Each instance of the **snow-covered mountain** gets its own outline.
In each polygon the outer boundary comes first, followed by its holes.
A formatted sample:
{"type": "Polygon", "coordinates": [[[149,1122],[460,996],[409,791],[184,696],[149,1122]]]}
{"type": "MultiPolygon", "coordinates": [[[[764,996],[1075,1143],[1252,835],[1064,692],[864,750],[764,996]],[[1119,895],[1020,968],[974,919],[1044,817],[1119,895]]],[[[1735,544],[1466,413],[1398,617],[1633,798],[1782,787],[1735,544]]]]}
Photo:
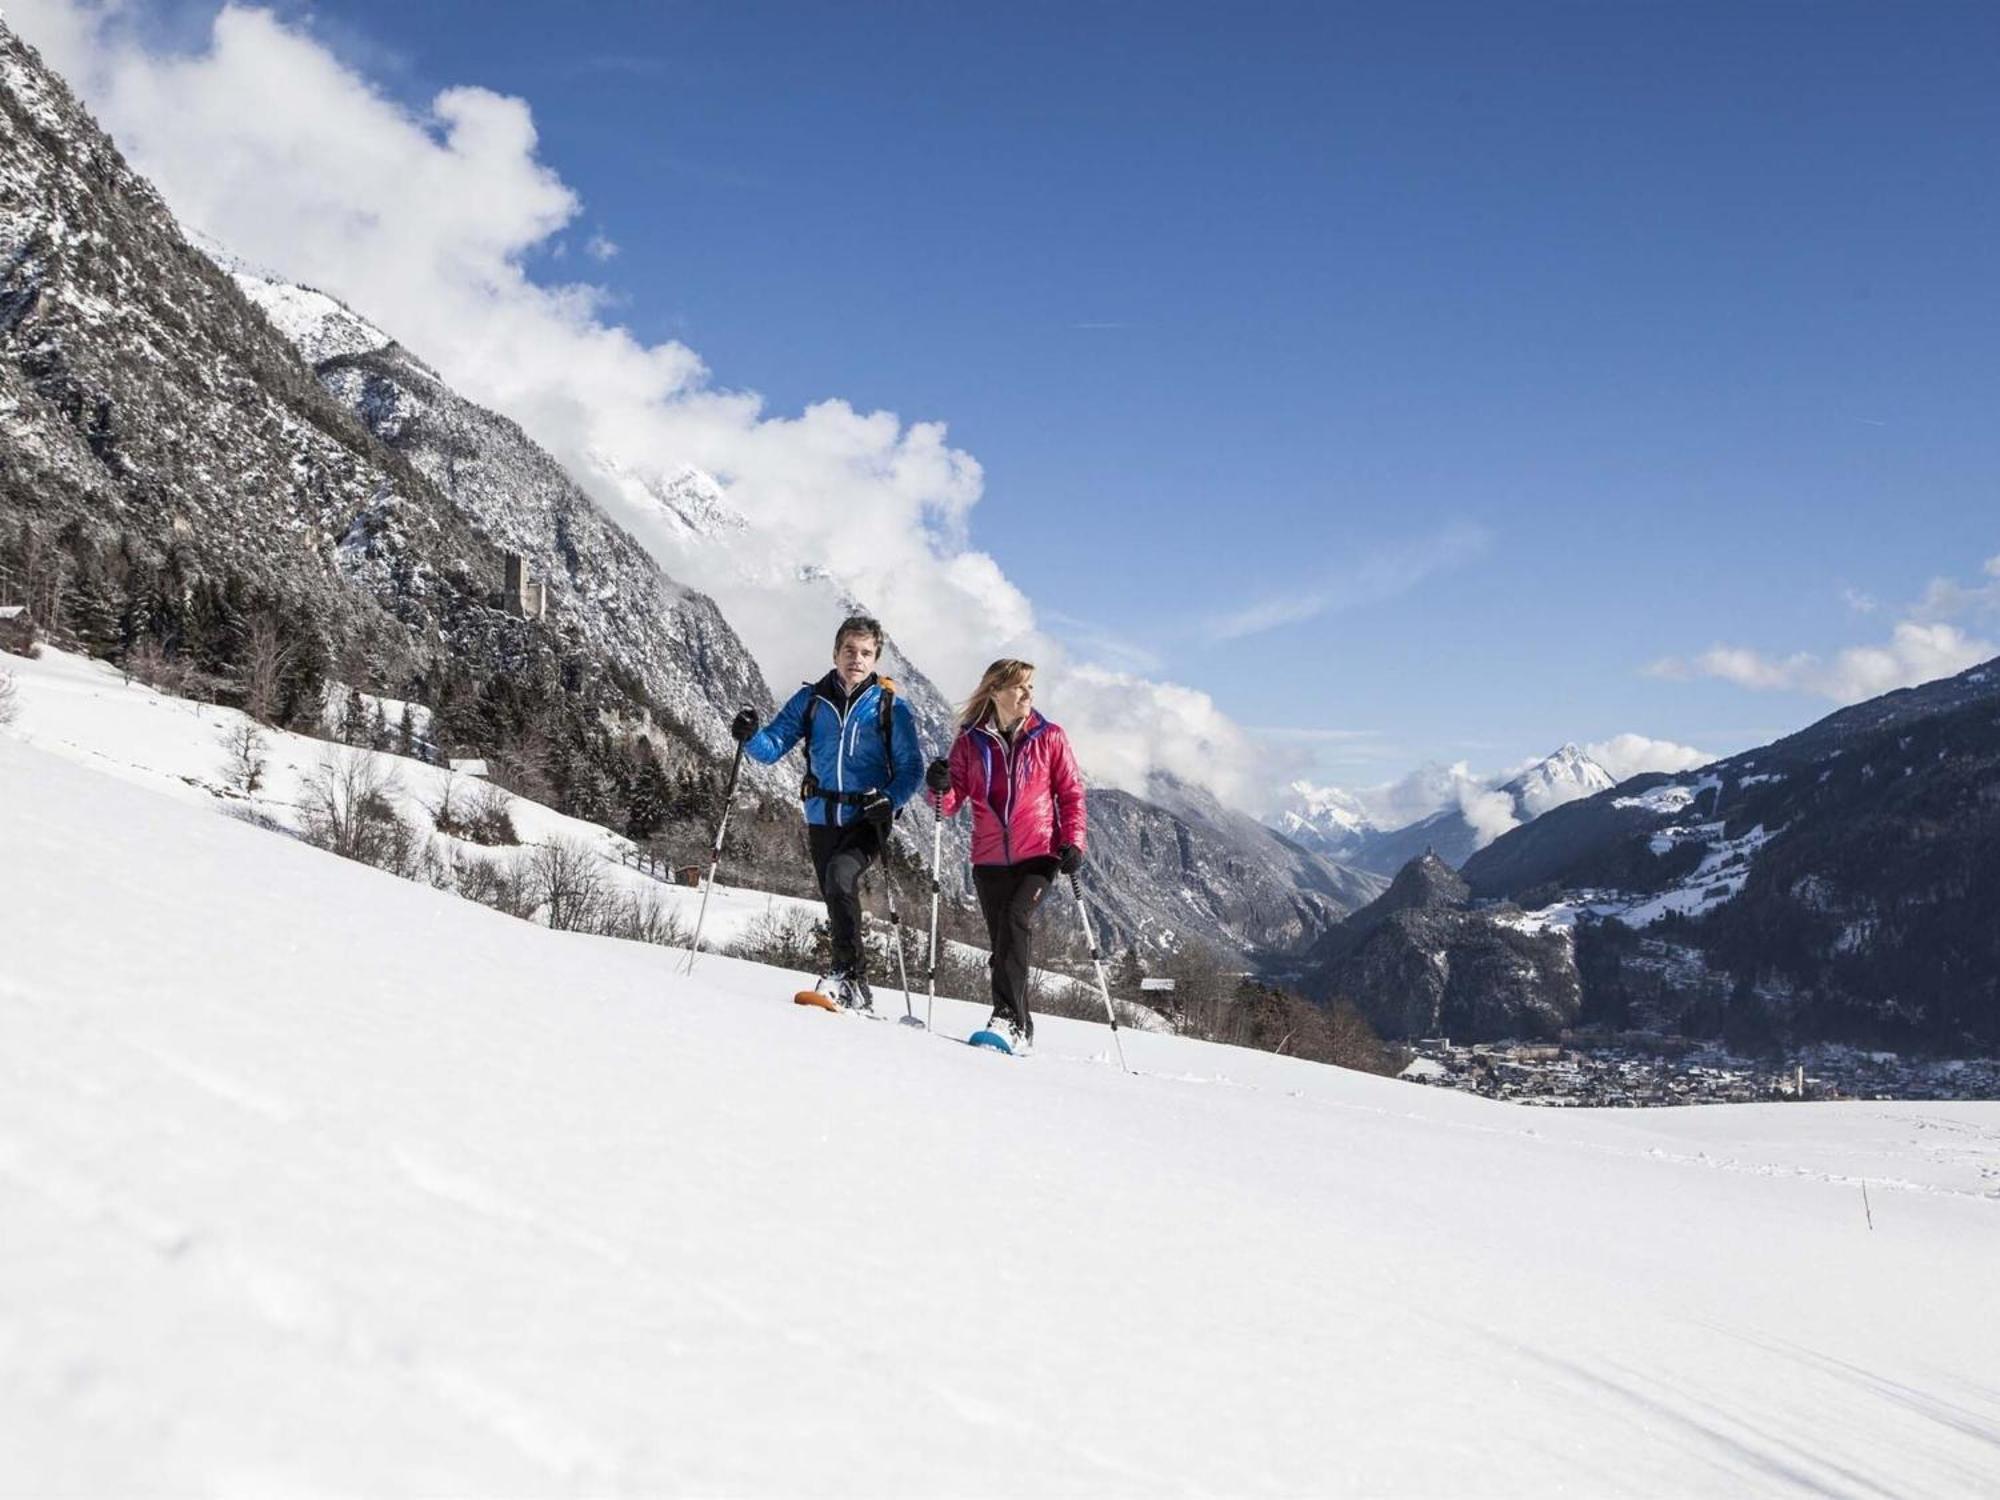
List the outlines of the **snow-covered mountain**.
{"type": "Polygon", "coordinates": [[[1495,776],[1484,782],[1463,782],[1457,770],[1437,787],[1450,801],[1414,820],[1386,825],[1371,815],[1363,798],[1339,788],[1293,782],[1287,802],[1267,821],[1306,846],[1335,859],[1388,877],[1412,860],[1431,852],[1455,868],[1507,829],[1525,824],[1554,808],[1610,788],[1617,783],[1609,773],[1572,742],[1516,774],[1495,776]]]}
{"type": "Polygon", "coordinates": [[[1227,807],[1205,789],[1155,772],[1145,799],[1115,790],[1092,790],[1088,796],[1091,825],[1090,887],[1105,908],[1103,923],[1113,946],[1173,947],[1191,938],[1250,963],[1268,966],[1305,947],[1356,908],[1373,899],[1387,883],[1379,877],[1338,863],[1227,807]]]}
{"type": "MultiPolygon", "coordinates": [[[[794,973],[712,956],[686,977],[674,949],[542,929],[244,824],[201,788],[119,763],[79,722],[34,745],[39,674],[15,731],[0,730],[0,1223],[0,1489],[11,1495],[1312,1494],[1984,1494],[2000,1483],[2000,1388],[1988,1326],[2000,1105],[1942,1103],[1539,1111],[1265,1054],[1128,1031],[1121,1074],[1102,1026],[1043,1018],[1036,1057],[1010,1060],[958,1044],[985,1008],[940,1001],[936,1034],[797,1008],[794,973]]],[[[132,688],[133,713],[196,723],[201,706],[132,688]]]]}
{"type": "Polygon", "coordinates": [[[1649,774],[1559,808],[1491,843],[1462,866],[1473,896],[1529,906],[1526,922],[1573,933],[1584,981],[1583,1021],[1730,1037],[1750,1045],[1797,1034],[1887,1046],[1987,1053],[2000,1043],[2000,758],[2000,659],[1955,676],[1855,705],[1770,745],[1675,775],[1649,774]]]}
{"type": "Polygon", "coordinates": [[[1359,799],[1339,787],[1317,786],[1301,779],[1290,784],[1286,803],[1268,820],[1270,825],[1307,848],[1333,859],[1343,859],[1362,848],[1368,837],[1379,830],[1359,799]]]}
{"type": "Polygon", "coordinates": [[[1518,821],[1524,823],[1542,815],[1551,809],[1614,787],[1617,779],[1573,743],[1567,743],[1558,750],[1502,785],[1499,789],[1513,800],[1518,821]]]}
{"type": "Polygon", "coordinates": [[[249,690],[254,641],[269,627],[263,660],[286,679],[284,719],[319,703],[324,678],[440,709],[459,742],[509,739],[522,767],[616,820],[624,732],[639,725],[691,797],[731,751],[722,727],[738,702],[768,700],[754,662],[709,600],[675,584],[509,424],[462,403],[370,322],[307,291],[234,281],[184,236],[155,189],[131,170],[62,83],[0,24],[0,521],[0,562],[30,596],[39,626],[122,658],[152,656],[196,692],[238,702],[249,690]],[[507,554],[519,554],[557,607],[531,610],[508,595],[507,554]],[[300,359],[299,346],[318,359],[333,391],[300,359]]]}
{"type": "MultiPolygon", "coordinates": [[[[329,296],[235,269],[234,281],[293,342],[328,392],[350,409],[385,446],[402,455],[486,535],[526,562],[531,579],[547,589],[546,609],[576,630],[598,653],[640,676],[648,691],[689,735],[716,757],[731,753],[725,725],[737,706],[772,701],[756,663],[708,597],[673,582],[644,548],[608,519],[567,474],[515,424],[464,399],[391,337],[329,296]]],[[[776,793],[780,776],[751,767],[776,793]]]]}
{"type": "MultiPolygon", "coordinates": [[[[324,353],[314,368],[320,380],[380,441],[401,455],[551,585],[553,607],[601,644],[610,657],[642,665],[649,687],[672,694],[715,747],[734,703],[768,701],[755,665],[706,597],[668,584],[640,546],[606,518],[561,468],[513,423],[459,396],[383,331],[330,297],[237,268],[234,279],[305,354],[324,353]],[[650,589],[661,604],[642,607],[650,589]]],[[[1104,939],[1111,947],[1175,945],[1193,939],[1239,959],[1298,950],[1378,892],[1383,882],[1289,843],[1200,790],[1161,775],[1143,798],[1098,788],[1089,793],[1094,835],[1088,879],[1104,904],[1104,939]]],[[[712,478],[692,468],[659,477],[620,469],[602,460],[685,556],[723,568],[748,568],[781,609],[831,621],[868,608],[830,574],[801,561],[753,526],[712,478]]],[[[883,671],[894,677],[915,716],[927,756],[947,753],[956,710],[891,634],[884,646],[883,671]]],[[[942,867],[948,893],[970,893],[968,827],[962,817],[947,826],[942,867]]],[[[899,823],[899,836],[913,865],[928,862],[931,816],[918,798],[899,823]]],[[[777,804],[791,799],[798,773],[790,764],[751,770],[751,779],[777,804]]],[[[796,684],[780,680],[774,691],[784,697],[796,684]]]]}

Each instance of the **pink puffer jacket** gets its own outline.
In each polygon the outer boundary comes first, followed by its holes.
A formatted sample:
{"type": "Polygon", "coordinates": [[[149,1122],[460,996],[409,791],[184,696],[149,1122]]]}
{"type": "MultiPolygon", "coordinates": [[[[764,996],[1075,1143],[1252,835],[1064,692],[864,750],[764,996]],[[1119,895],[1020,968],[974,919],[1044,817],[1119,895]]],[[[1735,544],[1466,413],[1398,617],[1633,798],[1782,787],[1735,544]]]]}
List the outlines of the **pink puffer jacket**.
{"type": "Polygon", "coordinates": [[[942,797],[942,812],[949,817],[965,802],[973,807],[972,862],[976,865],[1006,865],[1054,854],[1069,843],[1083,850],[1086,839],[1085,788],[1063,729],[1031,710],[1026,722],[1017,730],[1012,747],[995,731],[983,725],[961,731],[950,752],[951,788],[942,797]]]}

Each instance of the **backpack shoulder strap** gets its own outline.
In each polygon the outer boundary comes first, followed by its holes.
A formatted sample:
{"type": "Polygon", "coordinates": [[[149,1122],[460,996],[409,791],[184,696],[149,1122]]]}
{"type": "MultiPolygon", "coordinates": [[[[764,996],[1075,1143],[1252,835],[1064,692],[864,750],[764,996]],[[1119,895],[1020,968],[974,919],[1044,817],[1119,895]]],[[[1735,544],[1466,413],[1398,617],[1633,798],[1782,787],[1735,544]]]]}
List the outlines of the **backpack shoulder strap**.
{"type": "Polygon", "coordinates": [[[804,685],[808,693],[802,720],[802,746],[805,771],[801,787],[801,798],[809,798],[818,795],[817,779],[813,770],[812,749],[813,724],[818,696],[815,685],[809,683],[804,685]]]}
{"type": "Polygon", "coordinates": [[[877,679],[884,700],[878,711],[878,721],[885,767],[885,775],[893,782],[895,771],[893,752],[893,735],[894,711],[897,693],[896,684],[892,678],[882,676],[877,679]]]}

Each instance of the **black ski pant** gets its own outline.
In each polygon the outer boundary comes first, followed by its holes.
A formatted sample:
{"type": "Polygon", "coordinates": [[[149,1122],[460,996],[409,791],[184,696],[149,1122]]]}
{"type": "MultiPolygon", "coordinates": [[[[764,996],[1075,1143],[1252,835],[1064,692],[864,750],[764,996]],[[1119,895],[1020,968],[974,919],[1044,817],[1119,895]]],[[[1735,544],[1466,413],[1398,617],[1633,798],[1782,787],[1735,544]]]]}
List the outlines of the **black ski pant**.
{"type": "Polygon", "coordinates": [[[1011,1019],[1025,1033],[1032,1035],[1032,1019],[1028,1003],[1034,916],[1059,868],[1054,857],[1042,857],[1002,866],[974,866],[975,887],[988,930],[991,952],[989,963],[994,1010],[1001,1019],[1011,1019]]]}
{"type": "Polygon", "coordinates": [[[843,826],[808,824],[809,846],[815,872],[828,912],[831,954],[835,970],[847,970],[859,977],[864,974],[865,952],[860,942],[861,910],[859,882],[881,851],[880,833],[874,824],[859,820],[843,826]]]}

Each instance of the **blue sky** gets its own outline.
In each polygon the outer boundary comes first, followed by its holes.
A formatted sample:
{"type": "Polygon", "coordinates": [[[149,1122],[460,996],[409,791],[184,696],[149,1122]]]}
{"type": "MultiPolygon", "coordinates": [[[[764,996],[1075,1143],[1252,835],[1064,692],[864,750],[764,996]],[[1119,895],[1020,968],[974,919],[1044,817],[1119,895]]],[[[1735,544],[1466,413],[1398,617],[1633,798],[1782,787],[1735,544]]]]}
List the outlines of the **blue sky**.
{"type": "Polygon", "coordinates": [[[948,425],[986,474],[971,533],[1078,650],[1207,689],[1240,724],[1317,733],[1325,779],[1381,781],[1426,758],[1497,767],[1575,740],[1632,732],[1729,752],[1829,712],[1847,681],[1839,652],[1880,647],[1858,681],[1917,672],[1898,627],[1948,631],[1938,661],[2000,633],[1990,559],[2000,553],[1995,161],[2000,161],[2000,6],[1889,3],[855,6],[732,4],[353,3],[279,9],[412,111],[450,85],[477,84],[527,101],[545,162],[582,200],[581,214],[531,268],[549,283],[585,277],[610,289],[618,322],[698,350],[721,386],[756,389],[781,413],[829,396],[948,425]]]}

